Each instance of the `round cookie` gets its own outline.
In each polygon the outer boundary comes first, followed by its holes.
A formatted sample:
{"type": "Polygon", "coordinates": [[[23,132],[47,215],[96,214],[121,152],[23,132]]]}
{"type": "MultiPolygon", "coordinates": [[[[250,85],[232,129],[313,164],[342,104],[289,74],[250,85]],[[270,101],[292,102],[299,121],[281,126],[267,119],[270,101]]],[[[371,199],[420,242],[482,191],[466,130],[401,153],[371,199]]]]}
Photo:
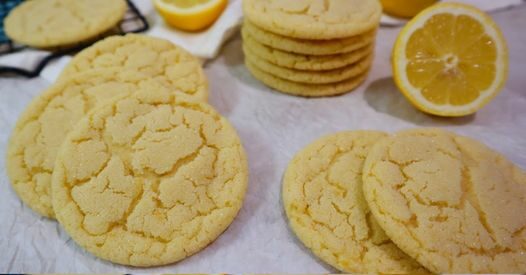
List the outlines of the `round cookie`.
{"type": "Polygon", "coordinates": [[[274,49],[278,49],[286,52],[307,55],[331,55],[351,52],[364,47],[374,42],[376,37],[376,29],[367,32],[362,34],[347,38],[328,40],[311,40],[297,39],[283,36],[261,29],[253,24],[248,20],[244,20],[242,30],[251,36],[258,42],[274,49]]]}
{"type": "Polygon", "coordinates": [[[258,68],[267,73],[283,79],[298,83],[313,84],[328,84],[342,81],[360,75],[369,70],[373,60],[373,55],[366,56],[365,58],[355,63],[342,68],[324,71],[314,71],[298,70],[280,67],[260,58],[248,48],[244,46],[245,57],[250,63],[255,64],[258,68]]]}
{"type": "Polygon", "coordinates": [[[113,36],[105,39],[82,51],[75,56],[65,68],[60,77],[61,80],[75,73],[91,69],[102,68],[117,67],[122,70],[127,69],[136,70],[149,76],[156,80],[161,82],[167,87],[176,91],[189,95],[198,100],[206,101],[208,96],[208,84],[200,63],[195,57],[183,49],[166,40],[143,35],[133,34],[128,34],[124,36],[113,36]]]}
{"type": "Polygon", "coordinates": [[[428,269],[436,273],[520,273],[526,270],[526,177],[526,173],[502,156],[475,140],[438,129],[417,129],[402,132],[382,140],[373,147],[367,157],[363,171],[364,193],[369,206],[377,221],[394,243],[428,269]]]}
{"type": "Polygon", "coordinates": [[[123,0],[39,0],[37,1],[25,1],[11,11],[4,21],[4,26],[6,34],[14,41],[34,47],[41,48],[53,48],[63,46],[70,46],[74,44],[92,39],[114,27],[123,18],[127,8],[127,3],[123,0]]]}
{"type": "Polygon", "coordinates": [[[112,97],[135,90],[146,83],[153,85],[156,80],[150,80],[147,75],[132,71],[127,72],[114,69],[98,69],[76,75],[54,85],[33,100],[20,117],[12,134],[8,148],[7,161],[7,173],[14,189],[22,200],[35,211],[47,217],[54,217],[51,201],[51,177],[57,153],[62,142],[67,134],[73,127],[90,109],[112,97]]]}
{"type": "Polygon", "coordinates": [[[94,110],[78,123],[65,140],[58,155],[52,180],[52,197],[57,219],[74,240],[88,251],[99,257],[116,263],[135,266],[153,266],[173,263],[200,251],[218,237],[232,222],[242,205],[247,187],[248,173],[246,157],[239,138],[231,125],[208,104],[192,100],[183,100],[166,88],[143,86],[133,95],[122,97],[94,110]]]}
{"type": "Polygon", "coordinates": [[[373,144],[387,135],[383,133],[371,131],[356,131],[352,132],[343,132],[321,138],[300,151],[289,164],[283,180],[283,203],[291,228],[301,241],[317,256],[339,270],[350,273],[369,274],[403,274],[426,273],[425,269],[399,249],[389,239],[374,219],[368,208],[362,193],[362,181],[361,177],[364,160],[373,144]]]}
{"type": "Polygon", "coordinates": [[[376,0],[245,0],[243,3],[243,11],[248,20],[261,28],[284,36],[304,39],[325,40],[343,38],[358,35],[378,27],[382,12],[382,8],[380,2],[376,0]]]}
{"type": "Polygon", "coordinates": [[[268,86],[278,91],[293,95],[307,97],[321,97],[338,95],[349,92],[358,87],[366,78],[368,73],[367,71],[360,75],[340,82],[328,84],[307,84],[294,82],[277,77],[267,73],[260,69],[254,64],[247,60],[245,60],[246,66],[253,76],[268,86]]]}
{"type": "Polygon", "coordinates": [[[350,65],[364,58],[372,53],[374,49],[374,44],[370,44],[354,51],[347,53],[323,56],[303,55],[277,50],[262,44],[253,39],[252,36],[243,30],[243,47],[249,50],[254,55],[269,62],[278,66],[291,69],[311,71],[323,71],[337,69],[350,65]]]}

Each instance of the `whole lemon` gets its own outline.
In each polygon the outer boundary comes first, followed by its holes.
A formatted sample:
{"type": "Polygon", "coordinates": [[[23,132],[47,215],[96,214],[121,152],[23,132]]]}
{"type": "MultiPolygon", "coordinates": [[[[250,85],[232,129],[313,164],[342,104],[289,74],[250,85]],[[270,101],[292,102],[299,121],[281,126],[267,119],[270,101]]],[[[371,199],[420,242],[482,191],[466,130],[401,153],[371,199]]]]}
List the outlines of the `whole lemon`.
{"type": "Polygon", "coordinates": [[[385,13],[398,17],[408,18],[412,18],[424,9],[438,2],[440,0],[381,0],[382,5],[385,13]]]}

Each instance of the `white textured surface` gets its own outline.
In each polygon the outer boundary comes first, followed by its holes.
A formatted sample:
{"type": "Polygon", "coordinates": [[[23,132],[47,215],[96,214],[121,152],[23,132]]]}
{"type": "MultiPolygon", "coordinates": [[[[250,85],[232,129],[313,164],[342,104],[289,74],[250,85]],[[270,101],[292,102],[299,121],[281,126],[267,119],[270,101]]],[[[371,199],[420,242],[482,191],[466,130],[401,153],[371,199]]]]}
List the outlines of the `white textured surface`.
{"type": "MultiPolygon", "coordinates": [[[[0,158],[0,263],[0,272],[55,273],[81,272],[88,273],[110,272],[133,273],[189,272],[268,273],[276,272],[307,273],[336,272],[315,259],[296,239],[287,226],[280,199],[281,179],[288,162],[297,151],[322,135],[344,130],[373,129],[392,131],[413,127],[443,127],[479,139],[508,157],[522,168],[526,167],[526,33],[526,6],[494,15],[510,43],[511,57],[510,79],[504,91],[489,105],[475,116],[453,119],[431,117],[416,111],[395,88],[392,80],[389,60],[392,45],[399,29],[389,28],[379,30],[375,64],[368,80],[358,91],[339,97],[320,99],[305,99],[288,96],[273,92],[252,78],[244,66],[240,38],[229,42],[218,59],[208,64],[206,71],[211,83],[211,103],[224,115],[229,118],[238,130],[249,156],[250,174],[249,190],[241,213],[229,229],[213,244],[196,255],[176,264],[158,268],[138,269],[115,265],[99,260],[80,249],[54,221],[42,218],[23,205],[11,189],[5,173],[5,158],[0,158]]],[[[0,154],[5,155],[6,142],[17,117],[33,97],[47,86],[43,79],[28,80],[1,78],[0,86],[0,154]]]]}

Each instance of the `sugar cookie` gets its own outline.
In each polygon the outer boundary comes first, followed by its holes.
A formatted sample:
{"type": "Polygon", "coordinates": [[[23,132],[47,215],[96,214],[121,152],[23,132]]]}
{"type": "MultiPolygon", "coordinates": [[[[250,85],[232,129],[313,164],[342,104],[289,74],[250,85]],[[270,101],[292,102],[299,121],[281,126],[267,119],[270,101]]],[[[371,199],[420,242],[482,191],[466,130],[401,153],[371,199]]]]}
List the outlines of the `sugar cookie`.
{"type": "Polygon", "coordinates": [[[526,270],[526,177],[526,173],[501,155],[475,140],[441,130],[431,129],[416,129],[402,132],[382,140],[372,148],[366,160],[363,173],[365,197],[371,210],[379,224],[396,245],[430,270],[437,273],[520,273],[526,270]]]}
{"type": "Polygon", "coordinates": [[[260,43],[253,39],[251,35],[244,31],[243,32],[243,47],[249,50],[256,56],[278,66],[292,69],[312,71],[323,71],[337,69],[353,64],[369,55],[371,55],[374,49],[374,44],[370,44],[351,52],[347,53],[332,55],[321,56],[313,55],[304,55],[286,52],[281,50],[275,49],[260,43]]]}
{"type": "Polygon", "coordinates": [[[376,0],[245,0],[243,3],[243,11],[248,20],[261,28],[284,36],[305,39],[310,39],[325,40],[349,37],[361,34],[375,28],[379,25],[382,8],[380,2],[376,0]]]}
{"type": "Polygon", "coordinates": [[[52,180],[52,200],[58,221],[78,244],[97,256],[116,263],[135,266],[152,266],[168,264],[181,260],[201,250],[217,238],[232,222],[241,207],[247,187],[248,171],[245,153],[239,138],[231,125],[207,104],[192,100],[183,100],[165,87],[144,85],[131,95],[120,98],[95,109],[77,124],[65,140],[58,155],[52,180]]]}
{"type": "Polygon", "coordinates": [[[306,84],[294,82],[277,77],[267,73],[260,69],[255,65],[247,60],[245,60],[246,66],[253,76],[268,86],[278,91],[294,95],[308,97],[318,97],[339,95],[351,91],[360,85],[367,78],[367,72],[352,78],[340,82],[328,84],[306,84]]]}
{"type": "Polygon", "coordinates": [[[114,27],[123,18],[127,8],[127,3],[123,0],[38,0],[36,1],[25,1],[11,11],[4,21],[4,25],[5,31],[8,37],[17,42],[31,46],[41,48],[52,48],[64,46],[69,46],[92,39],[114,27]]]}
{"type": "Polygon", "coordinates": [[[252,51],[246,47],[244,47],[245,57],[247,61],[257,66],[258,68],[267,73],[283,79],[298,83],[313,84],[329,84],[343,81],[363,74],[370,69],[373,59],[373,55],[369,55],[355,63],[342,68],[324,71],[314,71],[300,70],[285,68],[273,64],[259,57],[252,51]]]}
{"type": "Polygon", "coordinates": [[[117,67],[123,70],[132,69],[148,75],[154,79],[161,82],[169,88],[191,96],[198,100],[206,101],[208,96],[208,84],[200,63],[195,57],[183,49],[166,40],[143,35],[133,34],[128,34],[124,36],[113,36],[105,39],[82,51],[75,56],[65,68],[60,77],[62,79],[76,73],[95,68],[102,68],[117,67]]]}
{"type": "Polygon", "coordinates": [[[362,34],[347,38],[327,40],[312,40],[298,39],[282,36],[262,29],[256,26],[245,19],[243,25],[243,31],[249,34],[258,42],[272,48],[292,53],[308,55],[331,55],[351,52],[364,47],[374,42],[376,35],[376,29],[367,32],[362,34]]]}
{"type": "Polygon", "coordinates": [[[362,193],[362,181],[361,177],[364,160],[373,144],[386,136],[384,133],[371,131],[357,131],[353,132],[343,132],[321,138],[300,151],[290,163],[283,181],[283,202],[291,227],[300,240],[320,258],[334,267],[344,272],[366,274],[403,274],[426,273],[425,269],[399,249],[389,239],[374,219],[368,208],[362,193]]]}
{"type": "Polygon", "coordinates": [[[114,69],[100,69],[79,74],[52,86],[33,100],[20,117],[10,139],[7,157],[7,173],[14,189],[23,201],[34,210],[47,217],[54,217],[50,196],[51,180],[50,180],[58,150],[66,135],[81,118],[90,110],[97,105],[112,97],[135,90],[145,83],[156,82],[152,80],[148,80],[148,76],[132,71],[124,72],[114,69]]]}

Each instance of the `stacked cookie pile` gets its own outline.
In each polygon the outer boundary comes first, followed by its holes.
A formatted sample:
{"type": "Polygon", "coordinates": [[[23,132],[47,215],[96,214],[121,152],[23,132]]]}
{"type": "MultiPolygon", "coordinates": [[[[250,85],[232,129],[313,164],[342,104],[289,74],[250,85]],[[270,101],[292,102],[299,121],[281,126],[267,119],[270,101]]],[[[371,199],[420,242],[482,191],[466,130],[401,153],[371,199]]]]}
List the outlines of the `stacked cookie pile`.
{"type": "Polygon", "coordinates": [[[113,36],[99,42],[77,54],[67,66],[57,82],[33,100],[21,116],[13,132],[8,149],[7,169],[13,188],[24,202],[35,211],[49,218],[56,218],[72,238],[88,251],[103,259],[126,265],[145,266],[162,265],[178,261],[201,250],[218,237],[232,222],[242,205],[248,181],[246,157],[237,133],[227,120],[206,103],[208,92],[207,80],[197,59],[184,50],[166,40],[131,34],[124,36],[113,36]]]}
{"type": "Polygon", "coordinates": [[[374,43],[381,14],[381,4],[375,0],[244,0],[243,5],[245,19],[242,31],[246,66],[255,77],[270,87],[282,92],[300,96],[313,97],[336,95],[348,92],[359,86],[365,79],[373,61],[374,53],[374,43]]]}
{"type": "Polygon", "coordinates": [[[390,135],[381,132],[369,131],[343,132],[322,138],[300,151],[290,163],[283,181],[283,202],[291,227],[302,242],[324,261],[338,269],[350,273],[408,274],[445,273],[519,273],[526,270],[526,216],[526,173],[507,159],[476,140],[438,129],[413,129],[390,135]]]}

